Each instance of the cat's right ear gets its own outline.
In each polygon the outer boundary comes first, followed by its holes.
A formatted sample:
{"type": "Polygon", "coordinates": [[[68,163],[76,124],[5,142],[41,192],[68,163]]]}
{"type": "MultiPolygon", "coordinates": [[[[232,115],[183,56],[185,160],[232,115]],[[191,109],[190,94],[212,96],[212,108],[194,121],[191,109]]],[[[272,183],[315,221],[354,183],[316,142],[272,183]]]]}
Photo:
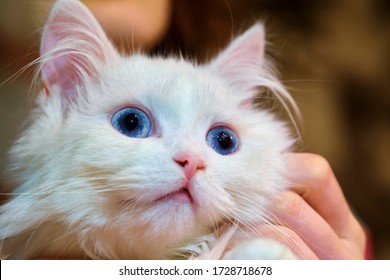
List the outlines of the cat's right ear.
{"type": "Polygon", "coordinates": [[[267,72],[265,58],[265,34],[264,27],[261,23],[257,23],[245,32],[236,38],[213,60],[209,63],[208,67],[213,71],[217,73],[226,80],[226,82],[240,93],[243,100],[241,104],[251,104],[258,90],[261,80],[259,83],[259,78],[267,72]]]}
{"type": "Polygon", "coordinates": [[[52,10],[43,32],[40,51],[41,53],[41,72],[43,83],[50,95],[50,89],[54,86],[59,86],[61,96],[65,100],[72,99],[77,87],[81,84],[82,80],[87,77],[93,79],[105,66],[118,60],[119,55],[107,37],[104,31],[90,11],[80,2],[76,0],[58,0],[52,10]]]}

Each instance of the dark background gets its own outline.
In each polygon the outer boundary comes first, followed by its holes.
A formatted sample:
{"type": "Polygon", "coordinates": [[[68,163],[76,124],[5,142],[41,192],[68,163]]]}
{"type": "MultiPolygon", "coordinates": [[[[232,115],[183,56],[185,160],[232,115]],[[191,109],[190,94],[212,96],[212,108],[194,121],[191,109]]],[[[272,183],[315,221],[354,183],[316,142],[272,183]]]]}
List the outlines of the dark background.
{"type": "MultiPolygon", "coordinates": [[[[268,55],[275,60],[283,82],[291,91],[303,113],[303,144],[299,150],[321,154],[329,160],[349,202],[358,215],[370,229],[375,246],[374,257],[378,259],[390,259],[390,85],[389,77],[390,67],[390,1],[384,0],[314,0],[227,0],[199,1],[177,0],[172,3],[172,19],[165,37],[150,51],[156,53],[179,50],[186,56],[201,62],[209,58],[226,45],[234,34],[238,34],[257,20],[265,21],[269,43],[268,55]]],[[[41,19],[46,16],[48,9],[40,9],[39,1],[25,0],[0,0],[0,83],[6,80],[25,65],[37,57],[39,42],[41,19]]],[[[30,90],[32,71],[27,71],[22,75],[0,85],[0,167],[3,171],[6,166],[6,154],[32,103],[32,94],[30,90]]]]}

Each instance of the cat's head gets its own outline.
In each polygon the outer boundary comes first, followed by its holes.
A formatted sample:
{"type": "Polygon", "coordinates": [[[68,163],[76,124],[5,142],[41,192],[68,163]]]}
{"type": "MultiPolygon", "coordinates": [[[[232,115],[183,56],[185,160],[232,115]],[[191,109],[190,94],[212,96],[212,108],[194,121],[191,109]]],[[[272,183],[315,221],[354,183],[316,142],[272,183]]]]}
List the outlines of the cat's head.
{"type": "Polygon", "coordinates": [[[11,200],[0,209],[0,237],[4,243],[5,252],[15,257],[33,256],[33,251],[42,249],[42,242],[47,242],[46,254],[71,252],[74,247],[93,257],[112,258],[162,258],[166,252],[212,231],[224,223],[238,223],[248,225],[266,220],[267,202],[287,185],[283,175],[284,155],[293,142],[285,125],[266,110],[257,110],[253,104],[260,87],[267,88],[282,96],[289,98],[283,87],[269,70],[264,57],[264,29],[258,23],[236,39],[212,61],[204,65],[197,65],[180,58],[151,58],[137,53],[125,58],[116,51],[91,13],[78,0],[57,1],[43,32],[40,69],[44,86],[30,124],[12,150],[12,170],[19,186],[11,200]],[[23,246],[16,246],[15,235],[23,246]]]}

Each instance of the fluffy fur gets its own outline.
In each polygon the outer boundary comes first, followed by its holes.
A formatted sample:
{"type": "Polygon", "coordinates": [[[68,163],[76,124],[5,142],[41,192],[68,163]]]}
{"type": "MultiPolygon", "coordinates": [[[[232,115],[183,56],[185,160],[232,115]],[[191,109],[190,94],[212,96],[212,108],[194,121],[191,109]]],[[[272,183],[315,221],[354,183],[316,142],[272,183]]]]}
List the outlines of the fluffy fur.
{"type": "MultiPolygon", "coordinates": [[[[10,200],[0,208],[0,226],[1,254],[2,258],[89,258],[112,259],[153,259],[187,257],[218,258],[223,256],[237,232],[250,232],[255,224],[269,221],[266,208],[271,198],[288,187],[284,174],[285,154],[294,143],[285,124],[268,111],[255,109],[254,102],[261,88],[270,90],[284,105],[294,102],[271,71],[264,57],[264,28],[258,23],[236,39],[218,56],[208,64],[196,65],[181,58],[151,58],[138,53],[125,58],[115,50],[94,17],[80,2],[73,0],[61,0],[56,3],[50,15],[42,36],[40,69],[43,85],[30,123],[12,149],[10,169],[17,186],[10,200]],[[111,118],[115,111],[132,105],[147,112],[153,122],[153,135],[142,139],[126,137],[113,128],[111,118]],[[211,127],[221,124],[226,125],[238,135],[240,148],[232,155],[220,155],[207,145],[206,136],[211,127]],[[176,190],[183,182],[190,184],[194,203],[181,202],[174,199],[159,201],[158,198],[176,190]],[[175,159],[182,158],[203,163],[188,183],[183,168],[175,159]]],[[[236,258],[250,256],[233,252],[225,256],[236,258]]],[[[270,250],[271,257],[283,256],[270,250]]],[[[275,248],[274,242],[265,242],[275,248]]]]}

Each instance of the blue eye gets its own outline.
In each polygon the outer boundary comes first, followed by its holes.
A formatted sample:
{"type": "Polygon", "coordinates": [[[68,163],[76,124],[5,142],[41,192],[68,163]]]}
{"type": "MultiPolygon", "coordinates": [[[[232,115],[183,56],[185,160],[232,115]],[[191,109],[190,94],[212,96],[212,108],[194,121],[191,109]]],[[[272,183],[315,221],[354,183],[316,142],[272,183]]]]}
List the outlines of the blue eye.
{"type": "Polygon", "coordinates": [[[145,113],[139,109],[130,107],[131,108],[125,108],[118,111],[113,115],[111,120],[113,127],[126,136],[133,138],[145,138],[150,136],[151,131],[152,127],[151,122],[149,118],[146,113],[145,113]]]}
{"type": "Polygon", "coordinates": [[[234,133],[234,132],[227,128],[228,127],[219,126],[215,127],[209,131],[206,137],[207,144],[212,148],[218,153],[222,155],[226,155],[234,153],[238,149],[239,145],[239,142],[237,137],[234,133]]]}

